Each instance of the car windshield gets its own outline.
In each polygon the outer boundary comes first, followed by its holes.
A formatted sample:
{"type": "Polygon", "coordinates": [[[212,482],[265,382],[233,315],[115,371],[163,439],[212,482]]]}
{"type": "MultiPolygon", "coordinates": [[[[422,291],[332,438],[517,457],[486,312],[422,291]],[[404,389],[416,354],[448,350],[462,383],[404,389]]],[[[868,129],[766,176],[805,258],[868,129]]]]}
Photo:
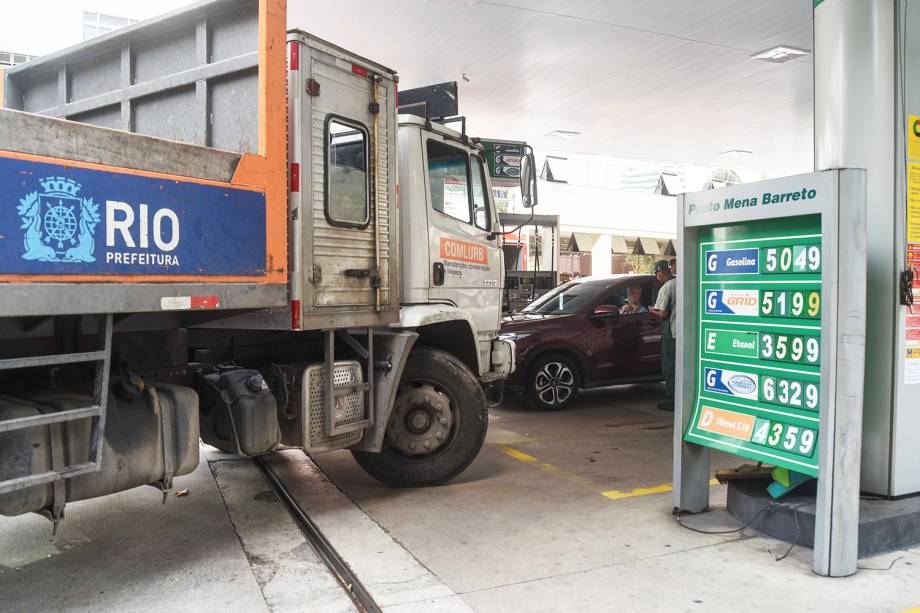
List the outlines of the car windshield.
{"type": "Polygon", "coordinates": [[[593,283],[575,283],[571,282],[556,288],[545,294],[522,309],[522,313],[541,314],[569,314],[574,313],[581,309],[584,305],[593,300],[605,286],[593,283]]]}

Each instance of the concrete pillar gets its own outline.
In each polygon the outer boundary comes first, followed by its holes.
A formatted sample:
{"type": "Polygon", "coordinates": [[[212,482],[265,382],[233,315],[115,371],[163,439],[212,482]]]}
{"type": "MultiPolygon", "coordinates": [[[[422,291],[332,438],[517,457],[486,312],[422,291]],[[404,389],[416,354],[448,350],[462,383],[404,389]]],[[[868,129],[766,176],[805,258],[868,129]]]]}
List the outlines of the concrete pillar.
{"type": "Polygon", "coordinates": [[[591,249],[592,275],[609,275],[612,271],[612,237],[608,234],[602,234],[594,243],[591,249]]]}

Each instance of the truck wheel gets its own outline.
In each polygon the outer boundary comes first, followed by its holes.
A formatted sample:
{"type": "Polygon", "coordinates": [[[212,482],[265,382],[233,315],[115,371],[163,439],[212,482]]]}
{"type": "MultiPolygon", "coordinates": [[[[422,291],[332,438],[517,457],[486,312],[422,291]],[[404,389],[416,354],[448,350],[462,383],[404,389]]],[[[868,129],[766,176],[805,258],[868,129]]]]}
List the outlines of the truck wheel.
{"type": "Polygon", "coordinates": [[[560,353],[550,353],[538,358],[529,370],[526,383],[526,394],[528,399],[536,408],[544,410],[559,410],[568,406],[575,398],[579,390],[579,373],[575,364],[567,357],[560,353]]]}
{"type": "Polygon", "coordinates": [[[434,349],[415,349],[409,356],[390,416],[382,449],[379,453],[360,451],[352,452],[359,465],[372,477],[392,487],[426,486],[444,483],[459,475],[475,458],[483,445],[488,425],[488,411],[484,394],[476,378],[460,360],[446,352],[434,349]]]}

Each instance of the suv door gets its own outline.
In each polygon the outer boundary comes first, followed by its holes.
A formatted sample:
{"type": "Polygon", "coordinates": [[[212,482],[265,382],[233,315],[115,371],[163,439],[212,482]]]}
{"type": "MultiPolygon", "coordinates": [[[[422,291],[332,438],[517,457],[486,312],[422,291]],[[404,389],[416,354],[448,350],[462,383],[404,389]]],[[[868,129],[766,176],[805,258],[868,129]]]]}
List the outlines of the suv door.
{"type": "MultiPolygon", "coordinates": [[[[660,372],[660,320],[647,311],[640,313],[588,317],[585,327],[591,374],[595,381],[609,381],[644,377],[660,372]]],[[[625,281],[608,290],[591,308],[591,312],[599,305],[604,304],[620,308],[627,303],[629,288],[638,284],[642,291],[640,303],[646,310],[653,305],[656,281],[641,278],[634,281],[625,281]]]]}
{"type": "Polygon", "coordinates": [[[503,268],[503,253],[493,232],[494,218],[490,184],[481,157],[437,134],[426,132],[424,145],[425,160],[428,177],[429,260],[431,268],[429,297],[432,301],[452,303],[470,314],[478,331],[498,330],[501,314],[501,284],[503,268]]]}

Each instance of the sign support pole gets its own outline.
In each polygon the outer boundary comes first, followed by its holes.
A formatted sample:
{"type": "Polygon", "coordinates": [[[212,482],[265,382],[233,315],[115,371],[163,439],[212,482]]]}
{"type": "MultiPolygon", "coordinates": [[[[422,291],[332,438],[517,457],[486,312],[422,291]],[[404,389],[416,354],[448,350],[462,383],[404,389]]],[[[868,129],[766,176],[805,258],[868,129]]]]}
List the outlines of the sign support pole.
{"type": "Polygon", "coordinates": [[[676,355],[674,447],[673,476],[673,510],[675,514],[682,512],[698,513],[709,510],[710,452],[708,448],[684,441],[683,434],[688,428],[693,414],[696,383],[692,367],[686,371],[684,365],[693,364],[698,341],[697,328],[693,323],[699,320],[699,298],[695,272],[699,269],[697,228],[685,226],[685,195],[677,197],[678,228],[685,228],[677,247],[677,258],[683,274],[678,275],[678,299],[676,355]]]}
{"type": "Polygon", "coordinates": [[[822,378],[821,397],[827,400],[822,404],[819,436],[819,475],[816,505],[813,570],[819,575],[836,577],[852,575],[857,571],[860,476],[866,313],[866,301],[848,300],[850,296],[866,296],[866,175],[864,171],[839,170],[837,186],[838,215],[822,215],[822,233],[825,245],[836,245],[838,251],[823,259],[822,287],[825,325],[822,336],[822,353],[830,367],[822,378]]]}

